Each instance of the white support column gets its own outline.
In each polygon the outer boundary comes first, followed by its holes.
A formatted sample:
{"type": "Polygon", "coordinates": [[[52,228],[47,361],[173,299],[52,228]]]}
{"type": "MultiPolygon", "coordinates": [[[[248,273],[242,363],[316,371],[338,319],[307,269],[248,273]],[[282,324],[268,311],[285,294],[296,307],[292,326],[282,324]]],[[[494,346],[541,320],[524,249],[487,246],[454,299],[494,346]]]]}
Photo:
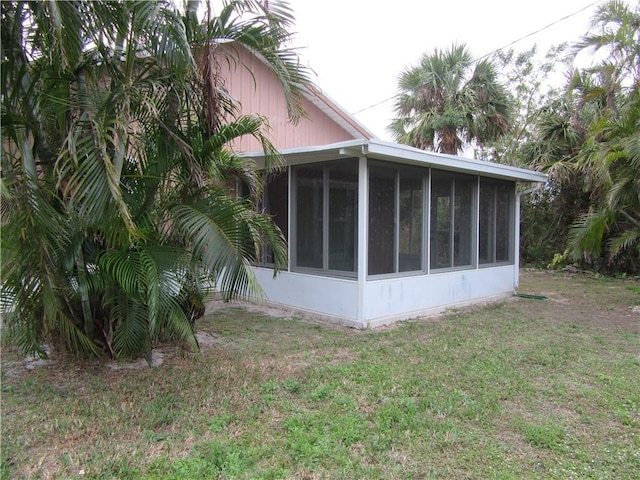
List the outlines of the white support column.
{"type": "Polygon", "coordinates": [[[519,247],[520,239],[520,203],[521,195],[516,192],[515,199],[515,214],[514,237],[514,288],[516,291],[519,286],[519,282],[520,246],[519,247]]]}
{"type": "Polygon", "coordinates": [[[291,269],[294,253],[291,240],[292,238],[292,229],[294,225],[293,219],[294,209],[293,195],[294,195],[293,187],[292,183],[293,179],[292,167],[287,165],[287,200],[288,204],[287,209],[288,213],[287,224],[287,236],[288,260],[287,271],[291,273],[292,267],[291,269]]]}
{"type": "Polygon", "coordinates": [[[423,264],[426,274],[430,274],[431,243],[430,239],[431,235],[431,179],[432,169],[428,167],[428,172],[426,180],[424,184],[425,186],[424,190],[425,194],[423,202],[425,206],[423,214],[423,232],[425,232],[423,240],[423,245],[424,257],[423,264]]]}
{"type": "Polygon", "coordinates": [[[480,240],[480,200],[481,178],[479,175],[476,180],[475,202],[474,215],[474,225],[473,227],[475,236],[474,249],[474,255],[475,269],[479,269],[480,240]]]}
{"type": "Polygon", "coordinates": [[[368,260],[368,174],[367,157],[364,154],[359,157],[358,182],[358,256],[357,254],[358,262],[357,271],[358,295],[357,302],[358,321],[362,327],[367,327],[368,323],[366,313],[365,290],[367,276],[368,260]]]}

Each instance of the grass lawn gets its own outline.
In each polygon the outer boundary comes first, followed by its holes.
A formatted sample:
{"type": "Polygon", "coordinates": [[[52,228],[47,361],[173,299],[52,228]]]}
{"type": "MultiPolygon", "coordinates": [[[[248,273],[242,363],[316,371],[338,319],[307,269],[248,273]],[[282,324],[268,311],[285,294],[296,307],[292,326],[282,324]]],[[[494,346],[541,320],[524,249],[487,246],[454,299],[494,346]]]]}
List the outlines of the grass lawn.
{"type": "Polygon", "coordinates": [[[640,479],[640,314],[632,308],[640,303],[639,282],[535,271],[522,271],[520,292],[546,295],[546,300],[514,297],[503,302],[368,331],[339,328],[297,319],[278,318],[232,306],[219,309],[200,320],[197,327],[214,341],[197,354],[163,344],[164,362],[159,368],[111,368],[104,362],[79,363],[60,359],[39,368],[2,349],[2,479],[27,478],[201,479],[205,478],[298,479],[494,479],[547,478],[640,479]]]}

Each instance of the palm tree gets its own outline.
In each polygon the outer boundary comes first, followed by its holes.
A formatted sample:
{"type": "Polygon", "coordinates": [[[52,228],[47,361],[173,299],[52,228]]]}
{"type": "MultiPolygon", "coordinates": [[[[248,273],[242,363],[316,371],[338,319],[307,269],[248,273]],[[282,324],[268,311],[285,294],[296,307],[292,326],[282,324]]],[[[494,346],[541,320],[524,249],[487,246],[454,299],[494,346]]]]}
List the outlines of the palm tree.
{"type": "MultiPolygon", "coordinates": [[[[616,88],[623,79],[632,80],[637,83],[640,79],[640,5],[633,8],[626,2],[619,0],[611,0],[599,6],[591,21],[591,31],[574,45],[574,54],[585,50],[604,51],[605,55],[604,60],[595,68],[604,74],[602,87],[616,88]]],[[[609,91],[607,106],[614,108],[612,95],[613,92],[609,91]]]]}
{"type": "Polygon", "coordinates": [[[549,173],[551,182],[556,188],[553,201],[557,208],[556,219],[567,219],[563,223],[569,225],[566,236],[568,252],[573,260],[586,263],[602,269],[636,272],[640,267],[640,66],[640,11],[631,9],[627,4],[614,0],[600,6],[592,21],[591,32],[573,46],[576,54],[586,49],[602,50],[605,54],[600,62],[591,67],[571,72],[565,89],[559,97],[543,108],[535,129],[535,140],[529,144],[529,157],[533,164],[549,173]]]}
{"type": "Polygon", "coordinates": [[[616,115],[607,110],[601,119],[592,125],[586,142],[576,162],[576,169],[584,175],[589,184],[593,206],[575,221],[569,239],[569,247],[574,259],[590,261],[601,256],[604,242],[609,264],[617,264],[616,269],[632,272],[640,270],[640,85],[636,84],[630,94],[622,102],[616,101],[616,115]]]}
{"type": "Polygon", "coordinates": [[[452,154],[459,154],[467,143],[474,141],[480,145],[507,133],[510,123],[510,106],[506,89],[498,82],[496,69],[491,61],[485,59],[475,62],[465,45],[454,45],[448,50],[435,49],[432,54],[425,54],[417,66],[407,68],[399,77],[399,92],[396,98],[395,110],[398,115],[389,128],[397,141],[417,147],[452,154]]]}
{"type": "Polygon", "coordinates": [[[584,91],[585,102],[598,105],[600,114],[590,126],[587,140],[576,163],[576,168],[588,178],[594,204],[591,210],[576,220],[570,236],[570,248],[574,257],[590,260],[601,255],[605,240],[609,263],[617,261],[620,268],[636,272],[640,267],[640,6],[633,9],[624,2],[613,0],[599,7],[592,21],[592,33],[588,34],[575,46],[576,52],[586,49],[604,50],[607,55],[603,61],[585,73],[595,80],[592,88],[584,91]],[[631,254],[626,260],[622,259],[624,253],[631,254]]]}
{"type": "Polygon", "coordinates": [[[632,272],[640,270],[640,112],[640,8],[633,10],[625,3],[615,0],[599,7],[592,21],[592,31],[574,46],[576,54],[586,49],[604,50],[607,56],[602,61],[581,73],[582,81],[570,83],[568,91],[577,93],[580,99],[576,112],[589,112],[585,126],[585,140],[572,165],[576,173],[584,178],[592,202],[589,210],[579,215],[572,227],[569,238],[569,250],[575,260],[591,263],[606,254],[606,262],[614,269],[632,272]]]}
{"type": "Polygon", "coordinates": [[[258,137],[277,166],[277,154],[262,134],[263,120],[250,116],[236,117],[215,68],[225,50],[216,47],[221,42],[233,41],[246,46],[264,59],[280,80],[288,96],[291,115],[300,115],[299,90],[309,79],[286,46],[292,17],[285,3],[244,0],[225,3],[219,14],[199,23],[196,16],[197,2],[188,2],[182,13],[168,0],[102,2],[84,1],[2,2],[2,72],[2,295],[8,338],[23,351],[44,354],[43,341],[79,354],[97,354],[101,349],[114,356],[150,353],[153,339],[166,334],[197,347],[192,321],[202,310],[201,302],[211,285],[226,298],[260,294],[250,267],[264,244],[274,252],[275,271],[287,262],[284,240],[276,225],[255,209],[255,198],[237,200],[224,185],[241,176],[259,193],[261,179],[252,166],[225,147],[233,139],[246,134],[258,137]]]}
{"type": "MultiPolygon", "coordinates": [[[[530,222],[525,222],[535,233],[535,238],[527,238],[526,230],[522,240],[524,244],[537,245],[544,244],[549,250],[545,251],[549,255],[566,250],[566,240],[571,226],[579,213],[588,209],[590,198],[586,188],[585,179],[575,168],[575,161],[585,140],[587,128],[595,113],[593,109],[581,108],[581,96],[577,94],[577,90],[571,90],[559,98],[552,98],[543,108],[539,108],[531,129],[532,139],[523,143],[522,152],[527,165],[548,174],[549,178],[541,197],[528,197],[526,206],[538,206],[532,210],[525,207],[524,213],[539,210],[550,212],[542,229],[530,222]],[[548,207],[542,209],[542,203],[548,207]]],[[[572,78],[572,84],[584,83],[585,79],[577,72],[572,78]]],[[[547,262],[551,259],[538,259],[547,262]]]]}

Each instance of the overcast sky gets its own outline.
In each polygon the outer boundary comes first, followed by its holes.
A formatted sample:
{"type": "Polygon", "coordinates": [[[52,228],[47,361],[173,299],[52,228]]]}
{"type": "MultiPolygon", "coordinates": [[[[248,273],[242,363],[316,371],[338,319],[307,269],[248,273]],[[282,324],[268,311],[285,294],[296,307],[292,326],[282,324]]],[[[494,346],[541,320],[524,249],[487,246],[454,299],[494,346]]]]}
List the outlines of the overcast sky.
{"type": "Polygon", "coordinates": [[[385,128],[393,116],[392,101],[383,102],[396,93],[398,76],[407,66],[416,64],[423,53],[432,51],[435,47],[448,48],[454,42],[466,44],[474,56],[478,57],[510,44],[555,22],[552,26],[513,45],[514,50],[523,51],[536,43],[542,53],[557,43],[576,41],[587,32],[591,18],[602,1],[586,0],[541,0],[524,2],[511,0],[447,0],[441,1],[395,0],[384,2],[376,2],[365,0],[290,0],[296,19],[296,45],[302,47],[299,52],[304,62],[316,72],[318,85],[324,92],[381,139],[392,140],[385,128]],[[377,107],[365,108],[381,102],[377,107]]]}

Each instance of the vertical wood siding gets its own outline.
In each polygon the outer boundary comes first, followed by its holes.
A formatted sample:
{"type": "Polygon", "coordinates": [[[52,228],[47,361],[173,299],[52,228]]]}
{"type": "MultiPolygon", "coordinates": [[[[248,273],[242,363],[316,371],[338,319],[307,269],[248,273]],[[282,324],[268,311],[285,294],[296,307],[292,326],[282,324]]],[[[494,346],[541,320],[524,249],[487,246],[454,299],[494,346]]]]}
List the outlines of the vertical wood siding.
{"type": "MultiPolygon", "coordinates": [[[[221,76],[225,79],[225,85],[231,95],[240,102],[240,114],[258,114],[267,118],[269,123],[268,137],[277,149],[282,149],[322,145],[355,139],[355,137],[344,129],[308,100],[304,98],[302,104],[307,116],[298,121],[295,125],[289,121],[284,94],[282,88],[274,74],[266,68],[262,62],[242,47],[228,47],[234,60],[227,61],[220,57],[221,76]]],[[[243,137],[232,146],[238,152],[260,151],[262,147],[258,141],[251,137],[243,137]]]]}

